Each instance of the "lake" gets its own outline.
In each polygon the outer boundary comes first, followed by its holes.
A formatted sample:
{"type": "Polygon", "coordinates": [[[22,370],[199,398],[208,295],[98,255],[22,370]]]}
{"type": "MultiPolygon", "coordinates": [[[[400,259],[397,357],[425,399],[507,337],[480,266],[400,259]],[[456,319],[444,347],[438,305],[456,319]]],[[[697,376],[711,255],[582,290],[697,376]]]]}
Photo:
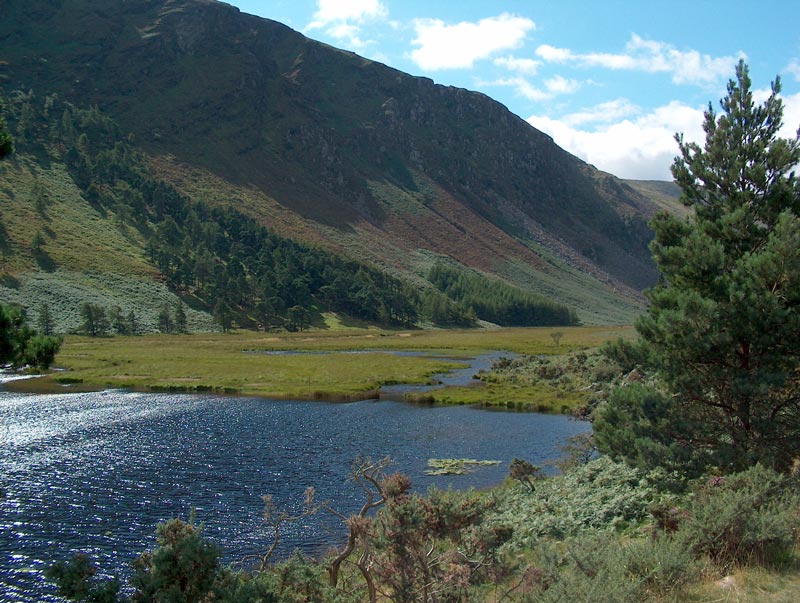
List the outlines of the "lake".
{"type": "MultiPolygon", "coordinates": [[[[341,511],[352,512],[361,504],[356,488],[347,479],[350,464],[358,454],[395,459],[396,469],[410,475],[418,491],[429,487],[484,488],[502,481],[514,456],[540,465],[559,456],[558,446],[568,437],[589,430],[591,425],[564,416],[497,412],[467,407],[423,407],[388,399],[347,403],[292,402],[247,398],[106,391],[95,393],[28,395],[0,392],[0,488],[6,495],[0,502],[0,601],[56,601],[52,586],[43,581],[42,568],[55,560],[68,559],[74,551],[87,551],[105,571],[126,575],[131,562],[140,552],[155,546],[155,524],[172,517],[187,518],[194,508],[197,521],[205,523],[205,534],[223,548],[227,562],[268,549],[270,533],[261,518],[264,494],[271,493],[279,508],[301,511],[304,489],[314,485],[319,500],[331,499],[341,511]],[[444,457],[503,461],[500,465],[483,467],[468,476],[425,476],[427,459],[444,457]]],[[[317,516],[286,526],[280,551],[284,556],[296,548],[313,555],[342,540],[342,527],[330,516],[317,516]]]]}

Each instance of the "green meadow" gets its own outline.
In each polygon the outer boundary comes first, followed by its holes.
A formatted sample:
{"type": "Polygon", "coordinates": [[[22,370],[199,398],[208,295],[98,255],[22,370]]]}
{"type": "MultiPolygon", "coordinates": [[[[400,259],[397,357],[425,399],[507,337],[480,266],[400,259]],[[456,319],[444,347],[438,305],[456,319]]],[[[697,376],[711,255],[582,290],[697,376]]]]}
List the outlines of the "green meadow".
{"type": "MultiPolygon", "coordinates": [[[[379,387],[391,384],[427,384],[436,374],[467,366],[466,360],[474,355],[499,350],[522,354],[553,356],[596,347],[608,339],[627,335],[631,329],[616,327],[579,327],[478,330],[432,330],[386,331],[375,329],[353,329],[342,331],[312,331],[300,333],[264,333],[248,332],[96,338],[68,336],[56,360],[56,368],[63,369],[37,379],[10,384],[13,388],[40,391],[67,391],[83,389],[124,388],[145,391],[212,392],[286,399],[346,400],[374,397],[379,387]],[[420,351],[421,356],[395,355],[392,351],[420,351]]],[[[477,382],[469,387],[446,388],[425,394],[424,402],[458,404],[480,404],[558,412],[570,410],[583,401],[580,394],[538,383],[513,383],[502,380],[477,382]]]]}

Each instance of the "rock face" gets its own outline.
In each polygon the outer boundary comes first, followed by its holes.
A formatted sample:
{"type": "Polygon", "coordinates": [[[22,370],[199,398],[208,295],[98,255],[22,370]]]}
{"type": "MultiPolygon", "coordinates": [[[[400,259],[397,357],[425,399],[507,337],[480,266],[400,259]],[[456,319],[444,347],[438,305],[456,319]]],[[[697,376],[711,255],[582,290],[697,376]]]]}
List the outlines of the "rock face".
{"type": "MultiPolygon", "coordinates": [[[[314,241],[353,253],[357,243],[374,243],[368,259],[410,274],[421,274],[431,256],[449,255],[462,264],[497,274],[519,285],[563,298],[590,282],[612,298],[622,296],[635,306],[636,291],[653,283],[657,275],[646,248],[650,235],[645,222],[656,209],[653,203],[621,181],[590,167],[554,144],[552,140],[485,95],[435,84],[308,39],[277,22],[250,16],[215,0],[5,0],[0,28],[0,82],[6,95],[17,89],[56,94],[78,105],[96,104],[112,115],[159,164],[169,160],[173,177],[177,165],[199,169],[237,187],[255,188],[312,228],[314,241]],[[575,286],[559,285],[566,278],[575,286]]],[[[252,207],[254,218],[282,228],[270,211],[252,207]]],[[[576,292],[576,306],[591,302],[576,292]]]]}

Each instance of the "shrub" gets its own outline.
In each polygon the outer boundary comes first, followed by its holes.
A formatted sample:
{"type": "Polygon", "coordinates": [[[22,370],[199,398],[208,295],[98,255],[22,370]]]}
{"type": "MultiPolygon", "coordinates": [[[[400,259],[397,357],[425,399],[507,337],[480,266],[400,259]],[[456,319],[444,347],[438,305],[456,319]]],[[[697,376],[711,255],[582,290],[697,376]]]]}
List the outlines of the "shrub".
{"type": "Polygon", "coordinates": [[[678,592],[698,575],[698,567],[690,553],[678,543],[669,539],[640,539],[621,543],[619,537],[607,535],[591,535],[572,539],[560,546],[549,544],[540,546],[537,551],[535,563],[525,574],[530,578],[521,601],[542,603],[572,601],[590,601],[594,603],[638,603],[656,598],[660,600],[666,596],[678,592]]]}
{"type": "Polygon", "coordinates": [[[60,349],[63,340],[60,336],[34,335],[27,343],[25,347],[24,358],[25,363],[38,368],[45,369],[49,368],[54,361],[56,355],[60,349]]]}
{"type": "Polygon", "coordinates": [[[676,536],[697,555],[707,556],[726,569],[734,564],[762,563],[777,564],[786,560],[792,552],[800,522],[797,512],[800,501],[796,483],[770,469],[757,465],[748,470],[722,478],[713,478],[700,489],[689,508],[689,517],[676,536]]]}
{"type": "Polygon", "coordinates": [[[617,463],[606,457],[601,457],[558,477],[543,480],[537,483],[536,492],[531,492],[525,488],[509,488],[497,494],[502,498],[498,505],[501,510],[493,516],[496,521],[515,526],[514,547],[532,546],[541,537],[553,537],[562,538],[588,530],[621,529],[649,518],[649,508],[660,495],[658,490],[647,473],[621,463],[617,463]]]}
{"type": "Polygon", "coordinates": [[[214,544],[202,537],[201,531],[191,524],[177,519],[173,519],[163,524],[159,524],[157,541],[159,546],[154,552],[142,554],[134,563],[135,574],[131,582],[137,590],[134,600],[138,603],[155,603],[163,601],[170,601],[190,603],[199,603],[206,600],[221,569],[219,562],[220,551],[214,544]]]}
{"type": "Polygon", "coordinates": [[[108,580],[103,580],[96,577],[98,568],[92,564],[88,556],[80,553],[74,555],[70,562],[62,562],[54,564],[45,571],[45,576],[57,584],[59,595],[73,601],[87,601],[93,603],[115,603],[120,587],[118,579],[108,580]]]}
{"type": "Polygon", "coordinates": [[[635,383],[612,390],[606,403],[598,408],[594,424],[595,442],[599,451],[617,460],[624,460],[632,465],[646,470],[658,467],[677,470],[687,474],[698,475],[705,463],[700,452],[681,443],[677,436],[689,432],[690,428],[671,398],[653,387],[635,383]]]}

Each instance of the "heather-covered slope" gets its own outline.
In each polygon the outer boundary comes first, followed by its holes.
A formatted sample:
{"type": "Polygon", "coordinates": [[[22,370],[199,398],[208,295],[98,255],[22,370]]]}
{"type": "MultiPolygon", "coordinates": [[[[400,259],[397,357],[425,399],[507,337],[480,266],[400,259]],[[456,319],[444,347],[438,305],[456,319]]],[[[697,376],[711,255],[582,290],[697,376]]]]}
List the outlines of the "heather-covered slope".
{"type": "Polygon", "coordinates": [[[282,233],[353,255],[415,279],[440,259],[499,276],[510,282],[576,307],[582,319],[592,322],[626,322],[642,304],[636,291],[652,283],[656,275],[646,247],[649,232],[644,224],[657,206],[615,177],[601,173],[557,147],[552,140],[484,95],[434,84],[313,41],[276,22],[245,15],[228,5],[210,0],[6,0],[0,22],[0,76],[5,96],[19,90],[50,94],[82,106],[92,102],[134,136],[131,141],[148,153],[154,170],[188,196],[231,205],[282,233]]]}

